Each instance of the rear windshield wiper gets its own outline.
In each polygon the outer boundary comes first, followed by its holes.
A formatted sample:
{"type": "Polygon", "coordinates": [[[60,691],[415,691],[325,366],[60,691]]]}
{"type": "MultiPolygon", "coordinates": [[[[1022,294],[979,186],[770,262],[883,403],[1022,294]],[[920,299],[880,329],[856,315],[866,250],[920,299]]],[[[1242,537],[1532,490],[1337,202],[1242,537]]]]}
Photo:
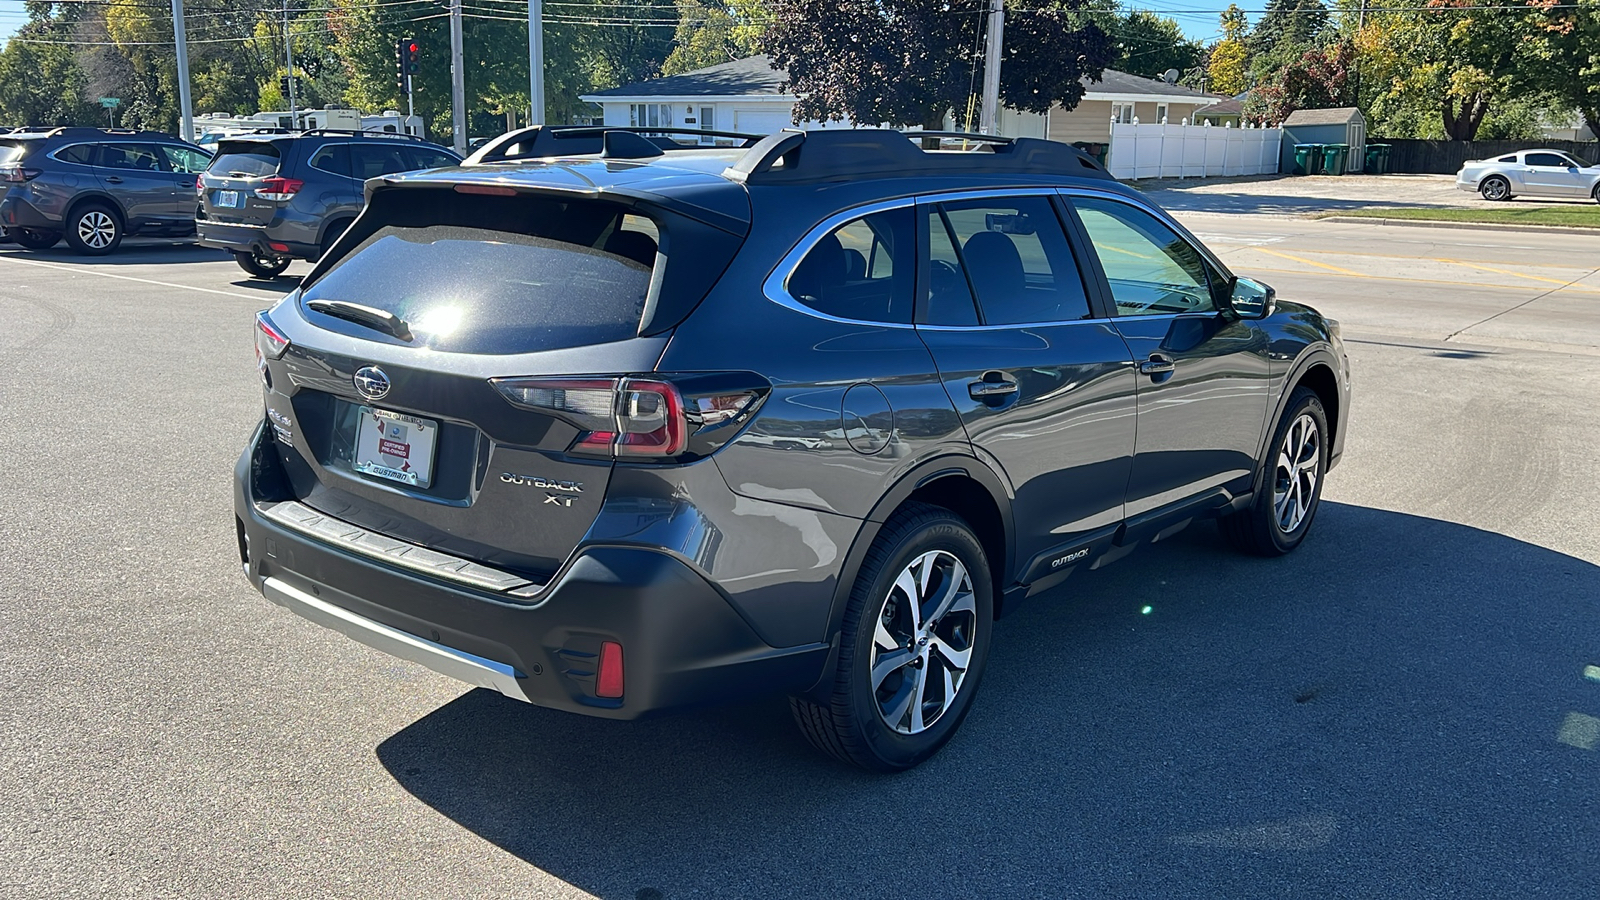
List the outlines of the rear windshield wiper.
{"type": "Polygon", "coordinates": [[[392,313],[379,309],[347,301],[322,299],[307,301],[307,308],[331,316],[354,322],[387,333],[406,342],[413,340],[413,336],[406,322],[392,313]]]}

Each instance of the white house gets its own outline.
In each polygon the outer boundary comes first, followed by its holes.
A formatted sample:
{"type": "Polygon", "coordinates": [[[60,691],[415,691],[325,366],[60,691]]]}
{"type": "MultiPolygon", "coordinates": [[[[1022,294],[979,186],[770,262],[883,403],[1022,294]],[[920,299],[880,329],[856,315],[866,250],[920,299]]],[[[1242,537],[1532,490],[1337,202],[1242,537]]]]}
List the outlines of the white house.
{"type": "MultiPolygon", "coordinates": [[[[583,96],[582,100],[602,106],[604,125],[688,128],[767,134],[793,125],[793,107],[799,97],[783,90],[787,72],[773,68],[768,56],[755,56],[681,74],[645,81],[583,96]]],[[[1086,82],[1086,97],[1070,112],[1058,106],[1045,115],[1002,109],[998,123],[1001,135],[1043,137],[1068,142],[1109,142],[1112,120],[1120,122],[1177,123],[1190,118],[1196,110],[1220,98],[1177,85],[1107,69],[1099,82],[1086,82]]],[[[803,127],[851,127],[849,122],[804,122],[803,127]]],[[[714,143],[709,136],[701,142],[714,143]]]]}

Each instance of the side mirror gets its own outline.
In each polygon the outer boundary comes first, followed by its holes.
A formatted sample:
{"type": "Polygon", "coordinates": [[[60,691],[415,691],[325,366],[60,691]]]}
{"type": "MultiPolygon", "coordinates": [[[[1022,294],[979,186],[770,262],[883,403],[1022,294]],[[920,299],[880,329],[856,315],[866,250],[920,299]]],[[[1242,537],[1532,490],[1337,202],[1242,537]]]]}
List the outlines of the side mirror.
{"type": "Polygon", "coordinates": [[[1251,320],[1263,319],[1273,314],[1276,307],[1276,293],[1272,287],[1249,278],[1235,277],[1231,286],[1227,303],[1229,310],[1240,319],[1251,320]]]}

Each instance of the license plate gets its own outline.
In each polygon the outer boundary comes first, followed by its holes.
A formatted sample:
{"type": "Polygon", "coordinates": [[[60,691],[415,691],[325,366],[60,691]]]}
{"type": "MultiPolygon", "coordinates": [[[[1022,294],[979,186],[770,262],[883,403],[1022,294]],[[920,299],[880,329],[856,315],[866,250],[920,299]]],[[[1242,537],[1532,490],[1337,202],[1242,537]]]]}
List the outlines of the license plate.
{"type": "Polygon", "coordinates": [[[240,192],[236,191],[217,191],[215,198],[215,206],[222,208],[240,208],[242,205],[240,192]]]}
{"type": "Polygon", "coordinates": [[[358,416],[354,468],[362,473],[422,488],[430,486],[438,425],[436,421],[368,407],[361,407],[358,416]]]}

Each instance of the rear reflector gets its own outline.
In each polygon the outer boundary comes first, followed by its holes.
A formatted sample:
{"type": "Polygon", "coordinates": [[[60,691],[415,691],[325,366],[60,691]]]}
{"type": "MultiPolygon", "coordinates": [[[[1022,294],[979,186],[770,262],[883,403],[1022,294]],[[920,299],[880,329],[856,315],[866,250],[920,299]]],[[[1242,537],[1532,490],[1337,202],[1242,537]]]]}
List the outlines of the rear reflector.
{"type": "Polygon", "coordinates": [[[285,244],[277,242],[269,242],[269,246],[272,250],[285,253],[289,252],[289,247],[285,244]]]}
{"type": "Polygon", "coordinates": [[[607,641],[602,643],[596,683],[596,695],[601,698],[617,699],[623,697],[624,687],[624,676],[622,648],[618,642],[607,641]]]}

